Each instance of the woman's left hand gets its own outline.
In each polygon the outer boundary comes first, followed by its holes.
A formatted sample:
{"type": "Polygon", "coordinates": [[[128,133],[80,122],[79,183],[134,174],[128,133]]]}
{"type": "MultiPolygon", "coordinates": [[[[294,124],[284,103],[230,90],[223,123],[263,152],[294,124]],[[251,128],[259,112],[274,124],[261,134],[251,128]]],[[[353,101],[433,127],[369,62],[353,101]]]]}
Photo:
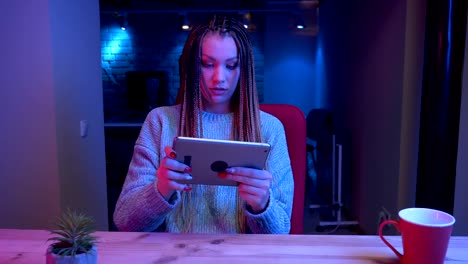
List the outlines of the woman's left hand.
{"type": "Polygon", "coordinates": [[[239,194],[242,199],[251,207],[254,213],[259,213],[265,210],[268,204],[270,194],[269,189],[271,185],[272,179],[271,173],[265,170],[261,170],[249,168],[241,167],[232,167],[227,169],[226,168],[226,172],[218,173],[219,177],[229,180],[235,181],[239,183],[238,188],[239,194]]]}

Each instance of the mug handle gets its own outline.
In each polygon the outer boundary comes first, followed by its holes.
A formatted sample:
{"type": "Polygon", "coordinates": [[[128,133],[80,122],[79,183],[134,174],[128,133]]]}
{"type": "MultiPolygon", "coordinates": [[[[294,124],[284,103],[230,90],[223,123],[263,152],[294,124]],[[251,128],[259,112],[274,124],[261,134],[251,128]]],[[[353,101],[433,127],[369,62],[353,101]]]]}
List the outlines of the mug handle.
{"type": "Polygon", "coordinates": [[[388,224],[394,225],[400,233],[399,224],[397,221],[393,220],[386,220],[382,222],[379,227],[379,235],[382,240],[400,259],[404,256],[401,253],[393,247],[384,237],[382,233],[383,227],[388,224]]]}

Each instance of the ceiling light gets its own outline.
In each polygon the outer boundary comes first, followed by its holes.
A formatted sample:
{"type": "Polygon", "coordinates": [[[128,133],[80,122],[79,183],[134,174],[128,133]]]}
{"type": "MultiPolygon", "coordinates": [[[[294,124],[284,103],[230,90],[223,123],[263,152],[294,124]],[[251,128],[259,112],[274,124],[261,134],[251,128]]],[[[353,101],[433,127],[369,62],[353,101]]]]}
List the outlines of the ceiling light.
{"type": "Polygon", "coordinates": [[[251,13],[247,12],[245,13],[241,13],[242,17],[242,23],[245,29],[249,29],[249,27],[251,23],[251,13]]]}
{"type": "Polygon", "coordinates": [[[183,17],[181,29],[185,31],[190,30],[190,24],[186,13],[183,13],[182,15],[183,17]]]}
{"type": "Polygon", "coordinates": [[[127,28],[127,22],[126,15],[120,15],[119,17],[119,21],[121,30],[124,30],[124,32],[127,28]]]}
{"type": "Polygon", "coordinates": [[[306,28],[306,24],[305,24],[303,19],[298,15],[296,15],[295,18],[295,22],[294,24],[297,29],[302,29],[306,28]]]}

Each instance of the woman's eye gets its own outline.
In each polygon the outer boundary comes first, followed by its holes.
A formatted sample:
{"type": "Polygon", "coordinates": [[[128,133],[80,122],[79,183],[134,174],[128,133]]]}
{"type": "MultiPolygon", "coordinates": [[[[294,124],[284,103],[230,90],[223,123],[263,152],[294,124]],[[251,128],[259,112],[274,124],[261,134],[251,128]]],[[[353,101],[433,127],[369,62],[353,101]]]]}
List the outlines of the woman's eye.
{"type": "Polygon", "coordinates": [[[225,67],[228,68],[229,70],[233,70],[237,68],[238,67],[238,63],[234,63],[236,64],[229,64],[225,67]]]}
{"type": "Polygon", "coordinates": [[[213,67],[213,64],[212,63],[202,62],[201,65],[202,63],[202,67],[209,68],[209,67],[213,67]]]}

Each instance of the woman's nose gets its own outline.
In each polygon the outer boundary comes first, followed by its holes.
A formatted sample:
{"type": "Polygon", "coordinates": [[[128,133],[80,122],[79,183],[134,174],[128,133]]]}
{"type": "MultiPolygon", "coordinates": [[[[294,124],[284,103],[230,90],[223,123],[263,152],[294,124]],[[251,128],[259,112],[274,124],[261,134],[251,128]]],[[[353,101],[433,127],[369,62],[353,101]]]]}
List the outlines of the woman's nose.
{"type": "Polygon", "coordinates": [[[219,66],[217,67],[215,67],[213,75],[213,81],[216,83],[223,83],[225,80],[225,73],[223,68],[219,66]]]}

